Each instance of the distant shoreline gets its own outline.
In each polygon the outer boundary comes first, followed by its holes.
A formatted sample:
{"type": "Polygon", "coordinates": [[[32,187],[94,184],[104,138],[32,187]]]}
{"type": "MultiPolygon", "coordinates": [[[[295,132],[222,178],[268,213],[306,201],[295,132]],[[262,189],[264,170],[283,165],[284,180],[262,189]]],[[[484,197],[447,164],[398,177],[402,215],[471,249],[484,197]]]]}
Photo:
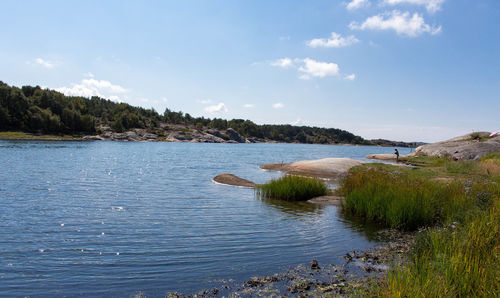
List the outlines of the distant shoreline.
{"type": "MultiPolygon", "coordinates": [[[[176,143],[217,143],[215,142],[206,142],[188,141],[168,139],[138,140],[133,140],[127,139],[123,140],[117,139],[98,139],[99,136],[87,135],[80,136],[68,135],[36,134],[18,131],[0,131],[0,140],[9,141],[86,141],[84,142],[93,141],[102,141],[125,142],[153,142],[176,143]]],[[[371,144],[367,145],[363,144],[346,143],[330,144],[313,144],[310,145],[318,145],[357,146],[365,146],[388,147],[401,147],[394,145],[379,145],[371,144]]],[[[281,142],[269,140],[262,140],[253,143],[282,144],[311,144],[309,143],[295,143],[281,142]]],[[[227,141],[222,143],[237,143],[235,142],[227,141]]],[[[413,147],[404,147],[407,148],[415,148],[413,147]]]]}

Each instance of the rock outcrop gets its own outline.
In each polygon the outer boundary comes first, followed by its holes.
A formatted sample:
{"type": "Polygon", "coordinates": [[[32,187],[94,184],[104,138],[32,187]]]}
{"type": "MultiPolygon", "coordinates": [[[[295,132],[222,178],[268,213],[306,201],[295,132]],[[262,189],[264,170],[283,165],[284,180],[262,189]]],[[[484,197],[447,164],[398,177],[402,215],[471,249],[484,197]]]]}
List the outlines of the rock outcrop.
{"type": "Polygon", "coordinates": [[[168,137],[167,136],[167,141],[174,142],[184,142],[207,143],[221,143],[225,142],[225,140],[219,137],[207,133],[196,131],[192,131],[194,132],[187,133],[183,131],[175,131],[171,133],[170,133],[168,137]]]}
{"type": "Polygon", "coordinates": [[[160,126],[154,129],[135,129],[121,133],[115,132],[108,126],[103,126],[99,127],[100,135],[89,135],[82,137],[83,140],[94,141],[104,140],[113,141],[129,141],[133,142],[142,141],[156,141],[179,142],[208,143],[257,143],[266,142],[266,139],[254,138],[247,139],[239,134],[236,130],[229,128],[226,132],[215,129],[195,129],[194,126],[182,125],[174,125],[160,124],[160,126]]]}
{"type": "Polygon", "coordinates": [[[239,143],[244,143],[246,142],[245,138],[241,136],[238,132],[231,128],[229,128],[226,130],[226,134],[229,138],[229,139],[239,143]]]}
{"type": "Polygon", "coordinates": [[[103,127],[102,131],[103,131],[100,135],[90,136],[84,136],[83,139],[86,140],[97,140],[120,141],[129,141],[133,142],[144,141],[152,141],[156,140],[159,136],[155,134],[148,132],[143,129],[136,129],[132,131],[129,131],[121,133],[114,132],[108,127],[103,127]]]}
{"type": "Polygon", "coordinates": [[[207,133],[217,137],[223,139],[227,138],[227,136],[221,133],[219,130],[215,129],[209,129],[208,128],[207,133]]]}
{"type": "Polygon", "coordinates": [[[213,180],[213,181],[218,183],[223,184],[234,186],[245,187],[252,188],[256,186],[254,182],[244,179],[232,174],[226,173],[225,174],[221,174],[216,176],[213,180]]]}
{"type": "Polygon", "coordinates": [[[449,157],[455,159],[478,159],[489,153],[496,152],[500,152],[500,136],[489,137],[490,133],[488,132],[476,132],[448,140],[431,144],[424,145],[416,148],[415,153],[418,155],[423,155],[443,157],[449,157]]]}
{"type": "Polygon", "coordinates": [[[362,164],[364,162],[348,158],[324,158],[326,159],[313,160],[309,160],[290,163],[276,163],[263,165],[259,167],[266,170],[271,170],[284,172],[290,174],[303,175],[327,178],[336,178],[345,173],[351,168],[362,164]]]}

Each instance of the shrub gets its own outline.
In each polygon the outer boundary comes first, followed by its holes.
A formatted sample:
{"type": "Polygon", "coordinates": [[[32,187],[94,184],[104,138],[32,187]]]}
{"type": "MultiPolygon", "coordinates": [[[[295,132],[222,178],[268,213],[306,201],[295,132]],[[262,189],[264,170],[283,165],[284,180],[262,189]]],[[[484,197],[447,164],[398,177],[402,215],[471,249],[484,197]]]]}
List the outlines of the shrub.
{"type": "Polygon", "coordinates": [[[305,201],[315,197],[327,194],[327,188],[324,182],[316,178],[312,178],[288,175],[286,175],[278,179],[274,179],[267,183],[256,187],[256,193],[259,197],[290,201],[305,201]]]}

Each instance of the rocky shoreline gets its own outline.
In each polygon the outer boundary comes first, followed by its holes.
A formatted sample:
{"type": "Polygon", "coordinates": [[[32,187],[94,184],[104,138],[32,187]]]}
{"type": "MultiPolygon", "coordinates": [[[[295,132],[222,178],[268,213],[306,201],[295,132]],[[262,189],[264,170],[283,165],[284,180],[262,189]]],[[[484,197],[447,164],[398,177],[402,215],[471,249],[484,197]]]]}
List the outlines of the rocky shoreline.
{"type": "Polygon", "coordinates": [[[391,265],[403,263],[406,255],[409,251],[415,237],[415,233],[403,233],[396,230],[386,229],[376,233],[375,240],[381,242],[371,249],[360,251],[349,251],[343,256],[344,262],[340,264],[322,264],[313,259],[310,264],[303,264],[290,268],[285,271],[266,276],[256,276],[239,283],[231,279],[218,281],[219,286],[192,294],[184,294],[176,292],[168,293],[166,297],[217,297],[221,296],[236,297],[244,296],[249,297],[255,296],[274,297],[301,297],[348,296],[357,292],[362,293],[371,282],[379,282],[388,271],[391,265]]]}
{"type": "Polygon", "coordinates": [[[222,131],[215,129],[200,129],[190,128],[180,125],[167,125],[165,124],[159,129],[154,130],[154,132],[144,129],[135,129],[121,133],[115,132],[108,126],[103,126],[99,128],[100,133],[96,135],[90,135],[82,137],[83,140],[100,141],[148,142],[160,141],[173,142],[209,143],[262,143],[267,142],[266,140],[257,138],[245,138],[232,128],[222,131]]]}
{"type": "MultiPolygon", "coordinates": [[[[447,140],[430,144],[423,145],[416,148],[414,153],[407,155],[403,155],[399,157],[399,161],[405,162],[411,157],[420,155],[440,157],[450,158],[454,160],[476,160],[489,153],[500,152],[500,135],[494,135],[489,132],[475,132],[447,140]]],[[[387,161],[396,161],[396,157],[395,154],[372,154],[365,157],[371,159],[387,161]]]]}

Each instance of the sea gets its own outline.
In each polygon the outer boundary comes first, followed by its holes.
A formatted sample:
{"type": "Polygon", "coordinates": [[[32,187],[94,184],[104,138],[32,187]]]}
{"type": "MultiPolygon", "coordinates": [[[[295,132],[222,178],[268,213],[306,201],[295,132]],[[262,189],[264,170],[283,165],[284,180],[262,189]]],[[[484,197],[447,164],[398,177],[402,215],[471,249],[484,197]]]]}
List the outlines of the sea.
{"type": "MultiPolygon", "coordinates": [[[[139,295],[162,297],[171,292],[190,294],[217,286],[228,281],[243,282],[254,276],[270,275],[316,259],[319,263],[340,264],[348,251],[367,249],[375,245],[374,228],[356,220],[346,218],[337,206],[262,200],[256,197],[253,189],[216,184],[211,180],[218,174],[229,173],[260,183],[279,177],[281,173],[261,170],[258,165],[333,157],[346,157],[363,160],[367,154],[395,152],[393,147],[291,144],[224,144],[152,142],[0,141],[0,297],[58,297],[62,296],[105,297],[133,297],[139,295]]],[[[401,154],[409,153],[412,149],[398,148],[401,154]]]]}

